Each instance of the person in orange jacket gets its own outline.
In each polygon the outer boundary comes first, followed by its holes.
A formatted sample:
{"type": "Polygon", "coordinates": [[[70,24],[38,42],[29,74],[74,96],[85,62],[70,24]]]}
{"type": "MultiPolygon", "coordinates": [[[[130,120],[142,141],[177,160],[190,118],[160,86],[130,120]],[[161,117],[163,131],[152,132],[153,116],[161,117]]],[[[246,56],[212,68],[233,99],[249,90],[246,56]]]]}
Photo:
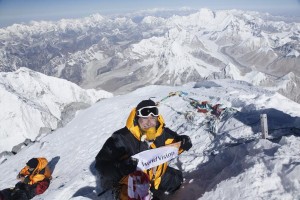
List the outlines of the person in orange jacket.
{"type": "Polygon", "coordinates": [[[0,200],[4,199],[5,200],[24,200],[31,199],[35,196],[44,193],[49,186],[51,178],[51,172],[49,168],[47,159],[42,157],[38,158],[33,158],[31,159],[27,162],[25,167],[18,173],[17,177],[20,181],[16,184],[14,188],[10,189],[6,189],[2,191],[2,195],[0,195],[0,200]]]}

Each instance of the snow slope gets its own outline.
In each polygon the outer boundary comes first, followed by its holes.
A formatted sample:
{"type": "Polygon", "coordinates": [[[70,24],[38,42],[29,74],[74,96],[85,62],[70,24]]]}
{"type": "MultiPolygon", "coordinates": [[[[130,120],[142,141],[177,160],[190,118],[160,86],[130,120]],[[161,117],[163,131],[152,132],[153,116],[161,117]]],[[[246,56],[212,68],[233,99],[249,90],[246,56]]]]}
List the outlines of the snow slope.
{"type": "Polygon", "coordinates": [[[75,84],[65,80],[53,77],[50,77],[26,68],[21,68],[14,72],[0,73],[0,131],[0,153],[7,151],[12,151],[13,147],[23,142],[27,139],[33,141],[44,133],[49,132],[66,123],[78,109],[86,108],[97,101],[103,98],[107,98],[112,96],[112,94],[105,91],[87,90],[82,89],[75,84]]]}
{"type": "MultiPolygon", "coordinates": [[[[51,168],[54,169],[52,182],[49,188],[45,193],[33,199],[53,200],[70,199],[97,199],[96,193],[101,191],[96,180],[96,174],[94,168],[94,159],[107,138],[116,130],[125,126],[126,120],[130,111],[139,101],[152,97],[156,101],[164,100],[160,102],[160,112],[164,116],[167,126],[181,134],[186,134],[190,136],[193,143],[193,148],[172,161],[171,165],[183,171],[185,180],[180,190],[168,198],[174,200],[221,199],[299,199],[300,179],[299,150],[300,141],[299,137],[300,105],[276,93],[259,88],[242,81],[224,80],[216,80],[196,83],[190,83],[180,87],[160,86],[148,86],[124,95],[114,97],[100,101],[87,109],[79,112],[74,119],[65,126],[41,138],[33,144],[25,148],[19,153],[10,157],[0,165],[0,189],[13,186],[16,182],[15,178],[18,172],[30,157],[44,156],[49,159],[51,168]],[[191,105],[188,98],[192,98],[202,101],[207,101],[211,104],[221,103],[227,110],[219,120],[215,121],[212,115],[197,112],[191,105]],[[260,123],[259,118],[261,113],[268,114],[270,140],[260,139],[260,123]],[[182,91],[188,94],[177,95],[167,98],[168,93],[182,91]],[[208,131],[210,127],[208,121],[215,128],[213,132],[208,131]],[[298,125],[298,129],[290,129],[298,125]]],[[[111,192],[106,192],[100,199],[112,199],[111,192]]]]}

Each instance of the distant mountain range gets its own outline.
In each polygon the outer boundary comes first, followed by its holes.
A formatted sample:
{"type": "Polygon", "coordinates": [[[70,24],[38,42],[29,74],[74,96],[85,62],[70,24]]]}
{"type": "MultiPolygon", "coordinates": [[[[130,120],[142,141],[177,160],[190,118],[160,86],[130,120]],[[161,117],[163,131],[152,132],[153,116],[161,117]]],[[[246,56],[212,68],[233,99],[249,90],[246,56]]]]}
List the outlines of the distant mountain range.
{"type": "Polygon", "coordinates": [[[125,93],[145,85],[154,84],[180,85],[189,82],[211,79],[229,78],[247,81],[255,85],[260,85],[279,92],[295,101],[300,103],[300,67],[300,23],[286,21],[282,18],[260,13],[234,10],[216,11],[202,9],[198,11],[180,11],[177,16],[174,11],[166,11],[164,15],[162,11],[142,12],[115,17],[107,17],[96,14],[89,17],[78,19],[63,19],[57,22],[33,22],[28,25],[14,25],[0,30],[0,71],[15,71],[22,66],[45,74],[66,79],[86,88],[103,89],[115,93],[125,93]]]}

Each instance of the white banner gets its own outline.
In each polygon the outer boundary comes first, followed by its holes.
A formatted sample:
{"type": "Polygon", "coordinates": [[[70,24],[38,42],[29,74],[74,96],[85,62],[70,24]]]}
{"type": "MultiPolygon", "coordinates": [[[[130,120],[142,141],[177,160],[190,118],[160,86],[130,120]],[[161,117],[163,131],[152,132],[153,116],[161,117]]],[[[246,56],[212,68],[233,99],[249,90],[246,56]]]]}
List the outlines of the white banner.
{"type": "Polygon", "coordinates": [[[144,151],[132,156],[132,158],[138,159],[138,163],[137,168],[139,170],[146,170],[152,168],[169,161],[172,159],[177,157],[178,155],[178,150],[180,145],[180,141],[179,143],[175,143],[175,145],[170,145],[157,148],[149,150],[144,151]]]}

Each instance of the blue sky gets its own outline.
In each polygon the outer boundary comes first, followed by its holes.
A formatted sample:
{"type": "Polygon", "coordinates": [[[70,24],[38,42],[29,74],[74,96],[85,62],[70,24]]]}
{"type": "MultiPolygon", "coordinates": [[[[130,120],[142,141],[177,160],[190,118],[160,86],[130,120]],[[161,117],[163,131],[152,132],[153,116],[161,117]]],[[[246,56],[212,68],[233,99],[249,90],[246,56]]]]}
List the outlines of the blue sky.
{"type": "Polygon", "coordinates": [[[213,10],[222,9],[232,9],[255,10],[264,12],[268,12],[272,14],[281,15],[300,16],[300,0],[205,0],[207,1],[201,0],[147,0],[0,0],[0,27],[8,26],[14,23],[27,22],[34,20],[57,20],[61,18],[67,18],[87,16],[94,13],[106,14],[127,12],[135,10],[157,8],[172,8],[189,7],[199,9],[203,7],[209,8],[213,10]]]}

